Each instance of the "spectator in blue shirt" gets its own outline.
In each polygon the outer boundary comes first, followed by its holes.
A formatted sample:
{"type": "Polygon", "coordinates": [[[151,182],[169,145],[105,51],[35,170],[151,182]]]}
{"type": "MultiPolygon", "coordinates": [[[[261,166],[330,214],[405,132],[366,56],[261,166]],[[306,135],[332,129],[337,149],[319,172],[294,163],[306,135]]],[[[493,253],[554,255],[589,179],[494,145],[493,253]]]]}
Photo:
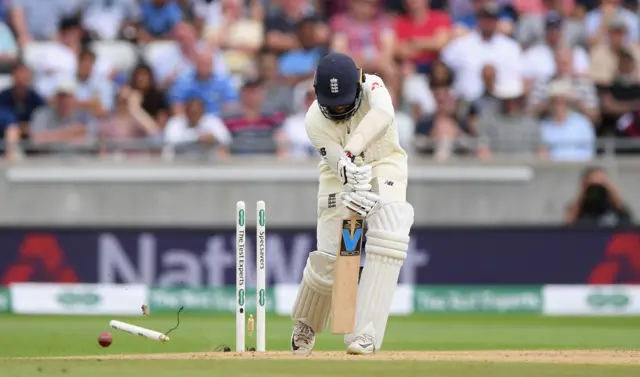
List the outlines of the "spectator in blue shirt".
{"type": "Polygon", "coordinates": [[[32,88],[32,76],[30,70],[24,65],[21,64],[14,67],[12,76],[13,80],[13,85],[0,93],[0,108],[8,109],[16,120],[20,128],[22,137],[24,139],[28,138],[29,132],[29,124],[36,109],[47,104],[45,100],[32,88]]]}
{"type": "Polygon", "coordinates": [[[224,110],[238,101],[238,92],[232,80],[229,76],[222,76],[214,74],[212,53],[208,51],[198,52],[195,61],[195,69],[192,70],[181,76],[170,90],[170,101],[175,114],[184,114],[184,103],[190,98],[200,98],[204,103],[206,113],[221,116],[224,110]]]}
{"type": "Polygon", "coordinates": [[[298,28],[298,37],[301,48],[287,52],[282,55],[279,60],[279,70],[281,75],[289,80],[293,84],[313,77],[313,73],[318,61],[324,55],[324,49],[317,44],[316,39],[316,29],[317,21],[313,18],[306,18],[299,23],[298,28]]]}
{"type": "Polygon", "coordinates": [[[177,3],[173,0],[144,0],[141,5],[142,15],[142,25],[148,36],[142,39],[161,39],[166,37],[172,31],[175,26],[183,20],[183,14],[181,9],[177,3]]]}
{"type": "Polygon", "coordinates": [[[549,151],[550,159],[556,161],[587,161],[593,158],[595,154],[595,131],[590,119],[579,113],[572,110],[568,105],[567,101],[575,95],[569,82],[557,81],[550,86],[549,91],[549,95],[551,102],[551,113],[549,119],[542,121],[541,126],[541,136],[549,151]]]}

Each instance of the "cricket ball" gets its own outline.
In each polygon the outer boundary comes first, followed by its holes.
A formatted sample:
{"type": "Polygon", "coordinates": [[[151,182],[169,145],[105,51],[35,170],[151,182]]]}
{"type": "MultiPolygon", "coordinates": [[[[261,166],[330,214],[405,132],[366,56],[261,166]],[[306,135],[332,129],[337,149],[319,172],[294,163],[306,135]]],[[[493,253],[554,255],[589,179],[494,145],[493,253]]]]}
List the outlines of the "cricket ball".
{"type": "Polygon", "coordinates": [[[111,334],[107,332],[104,332],[100,334],[98,338],[98,343],[103,347],[109,347],[112,343],[112,336],[111,334]]]}

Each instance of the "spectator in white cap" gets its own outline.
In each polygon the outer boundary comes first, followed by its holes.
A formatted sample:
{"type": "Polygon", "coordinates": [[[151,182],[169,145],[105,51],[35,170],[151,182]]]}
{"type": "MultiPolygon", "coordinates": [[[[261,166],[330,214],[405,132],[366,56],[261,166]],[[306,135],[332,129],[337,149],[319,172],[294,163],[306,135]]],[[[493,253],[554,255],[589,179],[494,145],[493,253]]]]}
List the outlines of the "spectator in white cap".
{"type": "Polygon", "coordinates": [[[587,161],[593,158],[595,154],[595,130],[589,118],[571,108],[570,103],[574,101],[576,96],[570,83],[566,81],[556,81],[550,85],[549,91],[550,103],[550,116],[541,122],[541,131],[542,139],[549,151],[550,160],[561,161],[587,161]]]}
{"type": "Polygon", "coordinates": [[[493,155],[504,155],[529,157],[537,155],[541,157],[546,156],[546,151],[540,137],[539,126],[538,122],[532,117],[523,112],[524,83],[520,77],[514,76],[501,78],[495,83],[494,96],[501,101],[499,111],[484,113],[478,121],[477,130],[480,144],[477,151],[479,157],[485,159],[489,158],[493,155]]]}
{"type": "Polygon", "coordinates": [[[91,123],[87,116],[78,107],[75,99],[76,85],[75,81],[61,81],[56,88],[56,93],[49,106],[41,108],[35,112],[31,125],[31,139],[34,144],[44,146],[51,144],[76,144],[88,141],[90,140],[89,136],[95,136],[95,125],[91,123]]]}
{"type": "Polygon", "coordinates": [[[549,96],[549,88],[551,84],[557,81],[565,81],[571,86],[572,90],[575,95],[570,102],[571,107],[587,116],[594,123],[599,121],[600,114],[598,97],[595,85],[589,78],[576,72],[574,68],[573,59],[574,55],[571,47],[563,46],[555,51],[555,57],[556,72],[551,78],[537,80],[534,84],[529,97],[528,110],[533,116],[543,117],[547,116],[550,109],[549,96]]]}

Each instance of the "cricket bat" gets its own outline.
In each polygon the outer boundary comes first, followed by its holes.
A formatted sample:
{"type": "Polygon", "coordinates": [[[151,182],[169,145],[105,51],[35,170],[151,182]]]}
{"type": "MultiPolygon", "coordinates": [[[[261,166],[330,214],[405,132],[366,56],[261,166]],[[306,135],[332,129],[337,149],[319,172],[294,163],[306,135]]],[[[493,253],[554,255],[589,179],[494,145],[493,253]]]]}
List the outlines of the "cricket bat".
{"type": "Polygon", "coordinates": [[[347,219],[343,220],[337,257],[334,272],[334,280],[332,292],[332,334],[348,334],[353,332],[355,324],[356,304],[362,244],[364,233],[364,219],[356,216],[351,216],[347,219]]]}

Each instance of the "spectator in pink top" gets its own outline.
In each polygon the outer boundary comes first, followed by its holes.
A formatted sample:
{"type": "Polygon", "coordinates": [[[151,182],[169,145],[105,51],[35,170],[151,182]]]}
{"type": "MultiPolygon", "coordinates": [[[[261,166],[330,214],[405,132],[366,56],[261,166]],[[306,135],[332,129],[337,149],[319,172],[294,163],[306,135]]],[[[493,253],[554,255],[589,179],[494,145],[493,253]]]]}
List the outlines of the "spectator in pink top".
{"type": "MultiPolygon", "coordinates": [[[[156,122],[142,107],[142,94],[136,90],[132,90],[127,87],[123,87],[116,97],[115,113],[101,121],[98,132],[99,140],[107,144],[115,142],[130,142],[147,140],[151,141],[155,137],[159,137],[161,131],[159,126],[156,122]]],[[[130,148],[119,149],[121,153],[127,150],[130,152],[137,150],[133,144],[130,148]]],[[[105,153],[111,149],[107,146],[102,152],[105,153]]]]}
{"type": "Polygon", "coordinates": [[[330,26],[333,33],[332,50],[347,53],[354,59],[356,63],[368,73],[377,73],[383,76],[387,87],[393,87],[395,79],[393,60],[395,34],[389,19],[382,13],[379,0],[350,0],[349,11],[333,16],[330,21],[330,26]]]}
{"type": "Polygon", "coordinates": [[[407,14],[398,18],[395,22],[395,31],[399,42],[398,51],[400,57],[411,60],[417,67],[418,72],[427,73],[429,64],[436,58],[441,48],[448,43],[452,35],[452,23],[449,15],[443,12],[429,9],[430,0],[403,0],[407,9],[407,14]]]}

